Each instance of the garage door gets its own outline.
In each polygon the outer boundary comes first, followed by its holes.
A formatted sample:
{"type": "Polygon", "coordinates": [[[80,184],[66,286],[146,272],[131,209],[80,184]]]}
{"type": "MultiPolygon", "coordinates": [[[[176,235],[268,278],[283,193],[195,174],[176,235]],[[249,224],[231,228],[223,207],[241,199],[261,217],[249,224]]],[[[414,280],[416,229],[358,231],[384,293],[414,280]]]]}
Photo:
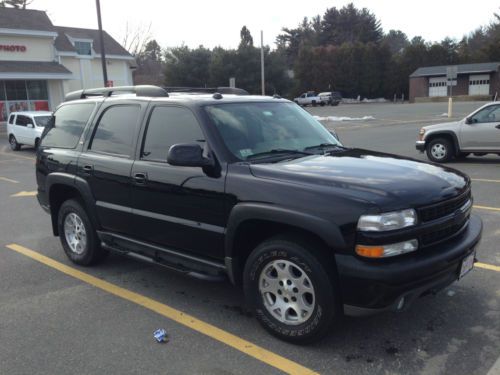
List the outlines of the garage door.
{"type": "Polygon", "coordinates": [[[447,96],[447,81],[446,77],[435,77],[429,79],[429,97],[447,96]]]}
{"type": "Polygon", "coordinates": [[[486,74],[482,75],[473,75],[469,76],[469,95],[489,95],[490,90],[489,85],[490,87],[490,78],[489,74],[486,74]]]}

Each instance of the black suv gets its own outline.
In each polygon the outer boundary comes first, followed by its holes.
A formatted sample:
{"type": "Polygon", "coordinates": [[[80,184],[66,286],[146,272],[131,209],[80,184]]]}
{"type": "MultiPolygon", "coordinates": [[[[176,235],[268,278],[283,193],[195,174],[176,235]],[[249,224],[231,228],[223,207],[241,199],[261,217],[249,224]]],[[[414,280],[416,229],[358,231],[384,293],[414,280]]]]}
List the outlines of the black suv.
{"type": "Polygon", "coordinates": [[[158,87],[131,87],[81,91],[70,94],[58,108],[44,134],[36,163],[39,203],[51,215],[53,233],[61,238],[62,246],[70,259],[81,266],[96,263],[111,251],[141,259],[205,280],[229,279],[233,284],[242,284],[249,305],[262,325],[274,335],[292,342],[307,342],[319,338],[341,314],[363,315],[379,311],[403,311],[419,296],[439,290],[465,275],[472,268],[482,229],[481,219],[471,213],[472,202],[470,180],[466,175],[449,168],[388,154],[344,147],[339,140],[299,106],[282,98],[231,94],[230,88],[213,93],[172,93],[158,87]]]}

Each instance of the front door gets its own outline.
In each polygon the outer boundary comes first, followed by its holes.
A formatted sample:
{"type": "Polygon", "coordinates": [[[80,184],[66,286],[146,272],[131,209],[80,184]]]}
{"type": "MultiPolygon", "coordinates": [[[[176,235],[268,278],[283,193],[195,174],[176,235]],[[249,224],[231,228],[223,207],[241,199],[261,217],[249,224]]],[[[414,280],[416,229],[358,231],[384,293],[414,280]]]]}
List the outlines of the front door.
{"type": "Polygon", "coordinates": [[[139,103],[126,103],[117,105],[103,105],[90,139],[87,143],[78,161],[78,175],[88,182],[96,204],[98,217],[103,230],[117,233],[126,234],[130,231],[131,207],[130,176],[138,133],[141,114],[145,106],[139,103]]]}
{"type": "Polygon", "coordinates": [[[487,106],[470,117],[470,124],[462,124],[460,133],[461,149],[465,150],[492,151],[500,151],[500,104],[487,106]]]}
{"type": "Polygon", "coordinates": [[[172,166],[167,163],[167,152],[172,145],[182,143],[198,143],[205,146],[205,137],[195,116],[188,108],[177,106],[165,106],[159,105],[151,108],[148,122],[143,133],[142,147],[132,169],[133,225],[134,236],[139,239],[173,249],[178,249],[209,258],[222,259],[224,256],[223,235],[227,217],[224,188],[225,178],[225,170],[218,176],[208,176],[201,168],[172,166]]]}

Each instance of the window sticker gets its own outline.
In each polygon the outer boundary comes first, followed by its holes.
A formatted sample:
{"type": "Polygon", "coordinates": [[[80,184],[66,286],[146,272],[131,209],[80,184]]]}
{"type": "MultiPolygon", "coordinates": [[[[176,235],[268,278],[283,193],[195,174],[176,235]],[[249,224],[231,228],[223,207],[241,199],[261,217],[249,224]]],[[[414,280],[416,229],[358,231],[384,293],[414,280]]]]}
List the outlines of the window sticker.
{"type": "Polygon", "coordinates": [[[247,157],[251,155],[252,154],[252,150],[250,149],[243,149],[239,150],[239,152],[242,157],[247,157]]]}

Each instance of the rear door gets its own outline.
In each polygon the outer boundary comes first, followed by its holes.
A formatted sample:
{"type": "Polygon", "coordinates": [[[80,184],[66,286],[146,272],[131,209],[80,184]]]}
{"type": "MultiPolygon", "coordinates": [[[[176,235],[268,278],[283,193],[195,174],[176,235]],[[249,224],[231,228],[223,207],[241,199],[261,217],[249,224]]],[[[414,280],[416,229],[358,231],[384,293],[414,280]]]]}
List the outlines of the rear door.
{"type": "Polygon", "coordinates": [[[103,104],[90,136],[78,161],[78,175],[87,181],[92,192],[101,226],[106,231],[124,234],[128,234],[130,230],[131,207],[130,176],[139,128],[139,123],[146,106],[145,102],[121,100],[103,104]]]}
{"type": "Polygon", "coordinates": [[[485,107],[470,117],[471,122],[470,124],[462,123],[460,133],[461,149],[466,150],[491,151],[500,151],[500,104],[496,104],[485,107]]]}
{"type": "Polygon", "coordinates": [[[31,120],[28,116],[24,115],[18,114],[15,121],[14,130],[14,134],[18,142],[18,143],[25,144],[30,144],[29,139],[29,129],[27,127],[31,120]]]}
{"type": "Polygon", "coordinates": [[[197,119],[189,108],[177,106],[157,105],[152,107],[148,117],[148,122],[145,128],[139,155],[133,166],[132,173],[132,191],[134,214],[132,230],[136,238],[174,249],[179,249],[191,252],[201,256],[220,259],[224,257],[223,235],[227,216],[224,191],[225,171],[214,177],[209,177],[200,167],[185,167],[173,166],[167,163],[167,152],[172,145],[182,143],[198,143],[203,147],[206,143],[204,134],[197,119]]]}

